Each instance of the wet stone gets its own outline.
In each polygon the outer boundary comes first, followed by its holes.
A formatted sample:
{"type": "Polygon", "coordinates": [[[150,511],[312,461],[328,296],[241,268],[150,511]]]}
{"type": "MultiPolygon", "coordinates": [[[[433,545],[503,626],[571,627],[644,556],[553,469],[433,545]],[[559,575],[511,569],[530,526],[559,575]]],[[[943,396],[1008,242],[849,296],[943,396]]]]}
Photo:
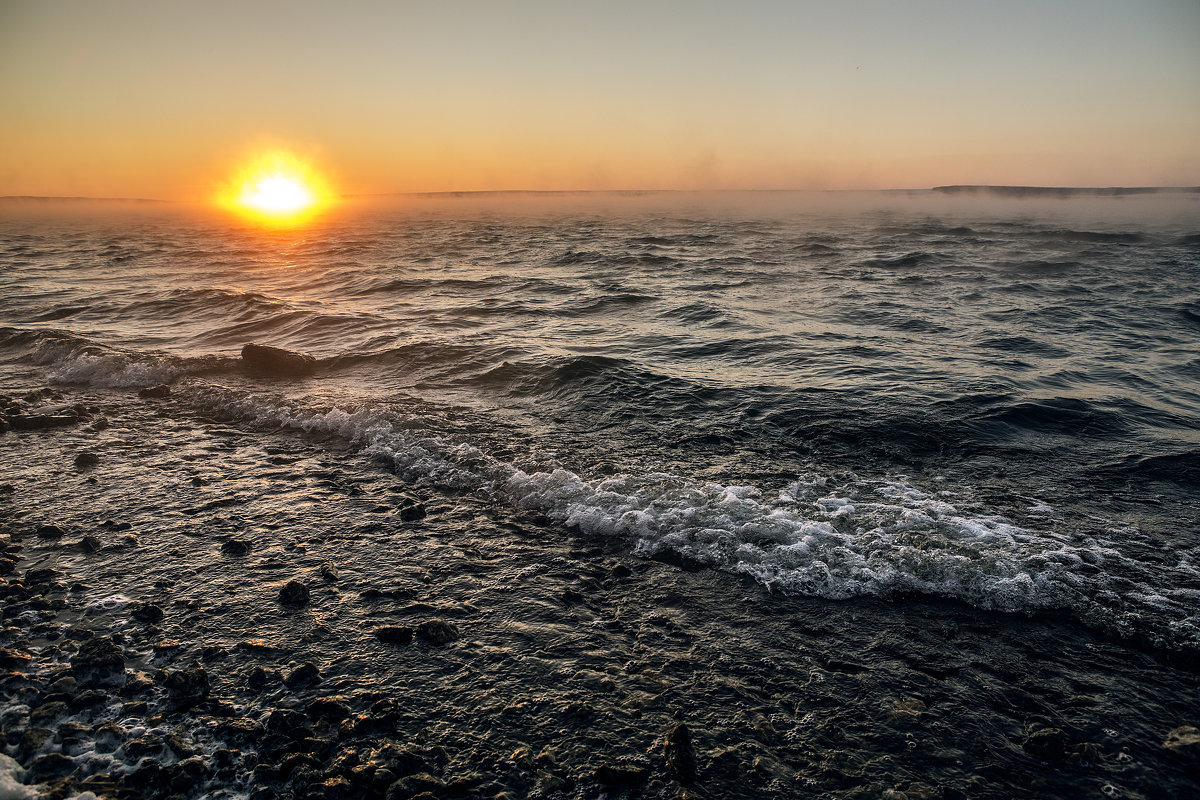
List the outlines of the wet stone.
{"type": "Polygon", "coordinates": [[[26,778],[30,783],[39,783],[56,778],[60,778],[70,774],[74,769],[74,763],[71,758],[61,753],[48,753],[37,758],[30,764],[26,778]]]}
{"type": "Polygon", "coordinates": [[[1060,761],[1065,758],[1067,742],[1065,734],[1058,728],[1046,728],[1034,732],[1029,735],[1022,745],[1023,749],[1031,756],[1043,761],[1060,761]]]}
{"type": "Polygon", "coordinates": [[[45,539],[56,539],[60,538],[66,534],[66,530],[55,524],[43,524],[36,529],[35,534],[38,538],[45,539]]]}
{"type": "Polygon", "coordinates": [[[156,386],[140,389],[137,395],[141,398],[152,398],[150,399],[165,398],[171,395],[171,391],[170,386],[165,384],[161,384],[156,386]]]}
{"type": "Polygon", "coordinates": [[[453,623],[439,619],[432,619],[421,623],[416,629],[416,636],[433,645],[443,645],[458,640],[460,636],[457,626],[453,623]]]}
{"type": "Polygon", "coordinates": [[[228,555],[237,556],[243,556],[249,553],[251,549],[251,544],[248,540],[240,539],[229,539],[221,545],[222,552],[228,555]]]}
{"type": "Polygon", "coordinates": [[[668,770],[672,777],[684,786],[689,785],[695,780],[696,772],[696,761],[690,731],[685,724],[679,723],[667,734],[664,744],[664,754],[668,770]]]}
{"type": "Polygon", "coordinates": [[[594,770],[593,777],[600,784],[620,790],[628,789],[640,786],[646,781],[650,772],[648,765],[618,763],[602,765],[594,770]]]}
{"type": "Polygon", "coordinates": [[[411,643],[414,637],[414,632],[412,628],[407,626],[383,626],[375,629],[374,634],[379,641],[383,643],[394,644],[406,644],[411,643]]]}
{"type": "Polygon", "coordinates": [[[311,355],[276,347],[250,343],[243,346],[241,356],[243,363],[253,371],[289,376],[301,376],[310,374],[315,369],[316,359],[311,355]]]}
{"type": "Polygon", "coordinates": [[[398,511],[398,515],[402,521],[416,521],[425,518],[427,514],[425,506],[421,501],[410,495],[405,494],[398,497],[396,503],[398,511]]]}
{"type": "Polygon", "coordinates": [[[85,553],[93,553],[101,549],[102,543],[98,537],[89,534],[84,536],[79,543],[78,548],[85,553]]]}
{"type": "Polygon", "coordinates": [[[196,704],[208,696],[210,689],[210,684],[207,672],[197,664],[193,663],[188,669],[174,671],[165,671],[162,675],[160,682],[166,691],[171,702],[177,707],[185,707],[196,704]]]}
{"type": "Polygon", "coordinates": [[[124,682],[124,657],[120,649],[109,637],[96,637],[82,643],[76,653],[70,660],[72,672],[82,685],[90,683],[113,683],[124,682]]]}
{"type": "Polygon", "coordinates": [[[23,667],[28,664],[32,660],[32,656],[28,653],[19,649],[9,648],[0,648],[0,668],[9,669],[15,669],[23,667]]]}
{"type": "Polygon", "coordinates": [[[94,468],[100,463],[100,457],[97,453],[90,451],[82,451],[76,455],[73,463],[77,470],[86,470],[94,468]]]}
{"type": "Polygon", "coordinates": [[[308,605],[310,599],[310,595],[308,587],[300,581],[292,580],[280,589],[279,598],[280,602],[284,604],[298,607],[308,605]]]}
{"type": "Polygon", "coordinates": [[[317,666],[311,662],[304,662],[289,673],[283,681],[290,688],[299,688],[314,685],[320,682],[321,676],[317,666]]]}
{"type": "Polygon", "coordinates": [[[385,800],[412,800],[423,794],[435,796],[445,788],[445,784],[442,780],[427,773],[423,772],[401,777],[388,787],[385,796],[385,800]]]}
{"type": "Polygon", "coordinates": [[[149,602],[139,602],[130,607],[130,615],[135,619],[141,622],[148,623],[155,623],[161,621],[164,617],[164,612],[162,608],[156,604],[149,602]]]}

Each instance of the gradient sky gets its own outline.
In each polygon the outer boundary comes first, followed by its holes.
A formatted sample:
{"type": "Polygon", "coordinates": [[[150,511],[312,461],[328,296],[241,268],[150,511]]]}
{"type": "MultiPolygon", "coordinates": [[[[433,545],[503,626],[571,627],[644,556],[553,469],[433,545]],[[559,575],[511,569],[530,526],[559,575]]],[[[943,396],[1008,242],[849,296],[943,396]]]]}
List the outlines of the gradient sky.
{"type": "Polygon", "coordinates": [[[239,160],[265,146],[284,145],[313,159],[341,192],[358,193],[492,189],[732,188],[889,188],[961,183],[1060,185],[1200,185],[1200,3],[1195,0],[866,0],[791,2],[447,0],[440,2],[227,2],[0,0],[0,194],[131,196],[182,199],[207,197],[239,160]]]}

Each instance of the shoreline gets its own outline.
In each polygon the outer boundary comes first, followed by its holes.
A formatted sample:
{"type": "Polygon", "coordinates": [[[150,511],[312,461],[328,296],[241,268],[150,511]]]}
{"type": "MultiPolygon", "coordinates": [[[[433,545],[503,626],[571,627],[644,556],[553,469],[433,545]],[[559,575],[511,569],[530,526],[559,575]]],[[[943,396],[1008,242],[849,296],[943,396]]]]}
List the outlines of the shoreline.
{"type": "Polygon", "coordinates": [[[773,595],[745,578],[629,555],[626,543],[587,536],[537,516],[402,479],[336,440],[199,414],[166,395],[56,387],[27,398],[2,390],[27,411],[46,405],[81,408],[73,423],[0,435],[0,455],[12,466],[0,504],[5,547],[2,715],[5,752],[28,770],[26,781],[47,777],[39,796],[184,797],[713,797],[1069,797],[1117,783],[1132,797],[1195,787],[1198,742],[1190,739],[1200,677],[1066,620],[998,614],[929,598],[835,601],[773,595]]]}

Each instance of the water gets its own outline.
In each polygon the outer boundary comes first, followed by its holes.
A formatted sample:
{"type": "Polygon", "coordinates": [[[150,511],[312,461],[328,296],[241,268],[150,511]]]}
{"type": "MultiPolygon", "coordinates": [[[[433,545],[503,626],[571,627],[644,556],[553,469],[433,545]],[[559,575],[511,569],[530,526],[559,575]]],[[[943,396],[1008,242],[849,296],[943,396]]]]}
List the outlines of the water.
{"type": "MultiPolygon", "coordinates": [[[[308,464],[334,484],[394,480],[461,510],[459,526],[478,518],[534,520],[542,532],[519,545],[533,574],[554,572],[554,558],[614,558],[686,581],[692,603],[738,605],[737,620],[703,622],[733,637],[811,615],[866,615],[864,630],[924,615],[953,615],[1012,639],[1047,634],[1064,652],[1043,656],[1070,672],[1088,648],[1127,648],[1173,671],[1153,701],[1180,718],[1143,731],[1149,739],[1194,720],[1178,710],[1194,701],[1200,642],[1200,194],[1016,199],[913,193],[432,198],[346,207],[307,229],[262,231],[209,215],[157,207],[60,214],[12,206],[0,222],[0,359],[10,396],[44,384],[102,405],[116,403],[130,421],[119,443],[153,462],[155,447],[212,455],[214,435],[308,464]],[[247,341],[303,350],[319,358],[314,376],[293,380],[248,373],[237,355],[247,341]],[[127,407],[131,390],[168,382],[173,386],[158,423],[127,407]]],[[[234,446],[204,474],[230,478],[204,510],[179,510],[230,535],[257,531],[271,512],[298,530],[332,523],[311,492],[261,495],[234,446]]],[[[154,468],[117,467],[126,509],[164,488],[154,468]]],[[[22,450],[14,432],[3,442],[30,485],[44,483],[35,448],[22,450]]],[[[625,602],[654,614],[671,610],[649,587],[629,588],[625,602]]],[[[34,516],[75,515],[69,493],[56,488],[34,516]]],[[[1145,685],[1146,674],[1109,665],[1086,679],[1145,685]]],[[[344,563],[363,543],[322,545],[323,558],[344,563]]],[[[396,533],[387,525],[363,536],[381,542],[396,533]]],[[[1148,754],[1146,771],[1165,769],[1148,754]]]]}

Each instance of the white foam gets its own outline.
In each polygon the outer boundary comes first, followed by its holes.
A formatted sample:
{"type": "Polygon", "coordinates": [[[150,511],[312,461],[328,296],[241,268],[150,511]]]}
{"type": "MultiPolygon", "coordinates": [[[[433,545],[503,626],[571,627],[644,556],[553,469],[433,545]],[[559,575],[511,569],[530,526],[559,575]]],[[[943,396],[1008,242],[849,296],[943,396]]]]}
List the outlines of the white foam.
{"type": "Polygon", "coordinates": [[[26,770],[17,762],[9,756],[0,753],[0,800],[25,800],[36,796],[37,792],[33,788],[22,783],[26,770]]]}
{"type": "Polygon", "coordinates": [[[84,611],[84,615],[113,612],[121,610],[130,604],[131,600],[126,596],[119,594],[115,594],[93,601],[85,606],[84,611]]]}
{"type": "Polygon", "coordinates": [[[773,590],[842,599],[858,596],[918,592],[963,600],[984,608],[1019,611],[1076,606],[1086,601],[1087,582],[1073,571],[1081,565],[1102,563],[1112,554],[1092,541],[1072,545],[1049,534],[1024,529],[999,516],[962,512],[942,494],[935,495],[900,480],[865,481],[854,478],[839,483],[824,476],[809,476],[771,494],[752,486],[727,486],[664,473],[620,476],[592,482],[564,468],[529,473],[469,446],[399,428],[385,413],[367,408],[314,412],[253,397],[229,396],[221,407],[260,423],[341,436],[386,460],[406,478],[469,491],[483,491],[512,506],[537,511],[587,534],[629,537],[636,554],[649,557],[671,552],[698,563],[751,576],[773,590]]]}
{"type": "Polygon", "coordinates": [[[165,357],[131,355],[69,340],[52,339],[40,342],[33,350],[33,361],[48,366],[47,377],[52,383],[89,385],[104,388],[123,388],[151,386],[169,382],[186,371],[165,357]]]}

